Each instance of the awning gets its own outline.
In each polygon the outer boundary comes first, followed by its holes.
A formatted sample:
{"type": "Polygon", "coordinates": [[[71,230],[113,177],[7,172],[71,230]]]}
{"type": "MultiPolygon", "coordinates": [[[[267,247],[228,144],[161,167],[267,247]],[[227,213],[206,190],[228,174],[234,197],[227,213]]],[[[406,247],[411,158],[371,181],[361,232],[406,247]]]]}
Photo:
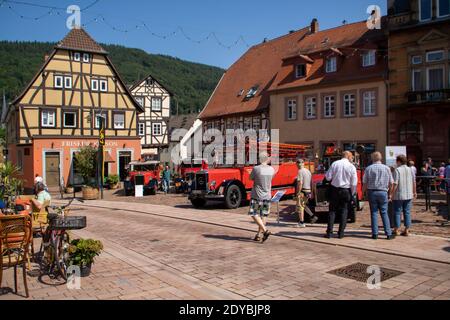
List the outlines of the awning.
{"type": "Polygon", "coordinates": [[[115,162],[108,151],[105,151],[104,154],[104,162],[107,163],[113,163],[115,162]]]}

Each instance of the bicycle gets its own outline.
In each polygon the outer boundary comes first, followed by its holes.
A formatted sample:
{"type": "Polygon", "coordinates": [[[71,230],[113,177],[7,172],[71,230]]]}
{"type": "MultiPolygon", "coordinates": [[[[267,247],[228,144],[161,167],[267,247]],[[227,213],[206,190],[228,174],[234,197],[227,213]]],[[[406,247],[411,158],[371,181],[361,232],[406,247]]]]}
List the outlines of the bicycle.
{"type": "Polygon", "coordinates": [[[62,277],[64,281],[67,281],[67,270],[69,266],[69,262],[70,254],[69,255],[70,239],[67,230],[83,229],[86,225],[86,216],[76,217],[68,217],[68,208],[75,199],[71,199],[68,204],[61,206],[48,206],[56,213],[48,213],[48,226],[44,232],[40,251],[41,257],[41,267],[49,277],[53,276],[57,278],[62,277]]]}

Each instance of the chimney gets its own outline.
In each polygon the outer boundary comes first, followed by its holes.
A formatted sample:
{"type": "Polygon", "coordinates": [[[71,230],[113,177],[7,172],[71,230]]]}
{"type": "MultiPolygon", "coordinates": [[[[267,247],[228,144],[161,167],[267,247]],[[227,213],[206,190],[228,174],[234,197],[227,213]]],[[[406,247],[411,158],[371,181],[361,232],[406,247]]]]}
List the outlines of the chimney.
{"type": "Polygon", "coordinates": [[[319,30],[319,24],[317,19],[315,17],[311,22],[310,28],[310,32],[313,34],[318,32],[319,30]]]}

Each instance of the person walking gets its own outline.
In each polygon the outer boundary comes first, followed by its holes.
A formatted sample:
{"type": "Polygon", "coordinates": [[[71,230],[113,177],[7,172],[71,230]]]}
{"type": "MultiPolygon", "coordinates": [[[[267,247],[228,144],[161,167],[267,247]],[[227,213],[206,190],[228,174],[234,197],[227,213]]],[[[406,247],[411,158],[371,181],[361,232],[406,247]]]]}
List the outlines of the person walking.
{"type": "Polygon", "coordinates": [[[407,160],[406,155],[399,155],[396,159],[397,167],[394,172],[393,179],[393,187],[391,191],[391,197],[393,200],[395,218],[394,235],[400,235],[399,229],[401,224],[401,215],[403,212],[404,220],[404,224],[405,228],[401,235],[408,236],[411,225],[411,215],[412,201],[417,197],[416,186],[416,178],[411,168],[406,166],[407,160]]]}
{"type": "Polygon", "coordinates": [[[163,185],[163,189],[165,194],[167,194],[169,190],[170,186],[171,175],[171,171],[168,165],[166,165],[162,175],[163,175],[162,179],[163,185]]]}
{"type": "Polygon", "coordinates": [[[438,191],[442,194],[444,194],[446,193],[446,189],[445,174],[446,166],[445,162],[441,162],[441,164],[438,170],[438,176],[440,180],[438,191]]]}
{"type": "Polygon", "coordinates": [[[271,233],[266,227],[266,220],[270,212],[271,192],[272,180],[275,173],[274,168],[269,165],[270,159],[266,152],[262,152],[259,156],[260,164],[254,167],[250,175],[250,178],[253,182],[253,186],[251,192],[251,199],[249,209],[249,214],[258,226],[258,232],[253,240],[258,241],[265,242],[271,233]]]}
{"type": "Polygon", "coordinates": [[[409,160],[408,163],[408,167],[410,167],[414,174],[417,176],[417,168],[415,166],[415,162],[413,160],[409,160]]]}
{"type": "Polygon", "coordinates": [[[299,219],[298,227],[305,228],[304,217],[305,209],[310,216],[312,223],[316,222],[318,218],[314,215],[312,213],[307,206],[309,200],[311,196],[312,184],[312,175],[310,171],[306,168],[303,159],[298,159],[297,162],[298,169],[297,182],[296,207],[296,209],[299,219]]]}
{"type": "Polygon", "coordinates": [[[348,151],[344,151],[342,159],[334,162],[326,173],[325,178],[327,181],[331,181],[331,186],[328,225],[325,237],[327,238],[331,238],[333,231],[336,214],[337,212],[340,216],[340,222],[338,234],[339,238],[343,238],[346,226],[348,213],[348,208],[351,202],[352,198],[356,193],[357,184],[358,180],[355,166],[351,162],[353,159],[353,154],[348,151]]]}
{"type": "Polygon", "coordinates": [[[372,239],[378,239],[378,211],[380,214],[382,219],[384,231],[389,241],[396,237],[392,233],[388,212],[388,205],[390,198],[390,192],[392,187],[393,179],[391,169],[382,163],[382,156],[380,152],[377,151],[371,154],[372,164],[366,168],[363,178],[363,193],[368,195],[371,217],[372,239]]]}

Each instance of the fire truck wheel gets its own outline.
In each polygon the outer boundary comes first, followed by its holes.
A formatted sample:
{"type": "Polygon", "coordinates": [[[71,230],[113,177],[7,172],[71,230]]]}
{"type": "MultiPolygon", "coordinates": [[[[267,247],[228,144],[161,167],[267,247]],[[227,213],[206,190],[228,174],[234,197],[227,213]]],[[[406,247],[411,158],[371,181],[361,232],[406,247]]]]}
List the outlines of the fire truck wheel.
{"type": "Polygon", "coordinates": [[[193,198],[195,199],[191,199],[191,201],[192,205],[196,208],[203,208],[206,204],[206,200],[201,198],[193,198]]]}
{"type": "Polygon", "coordinates": [[[243,199],[241,190],[238,185],[233,184],[228,187],[228,188],[225,195],[225,204],[228,209],[234,209],[238,208],[241,205],[242,197],[243,199]]]}

